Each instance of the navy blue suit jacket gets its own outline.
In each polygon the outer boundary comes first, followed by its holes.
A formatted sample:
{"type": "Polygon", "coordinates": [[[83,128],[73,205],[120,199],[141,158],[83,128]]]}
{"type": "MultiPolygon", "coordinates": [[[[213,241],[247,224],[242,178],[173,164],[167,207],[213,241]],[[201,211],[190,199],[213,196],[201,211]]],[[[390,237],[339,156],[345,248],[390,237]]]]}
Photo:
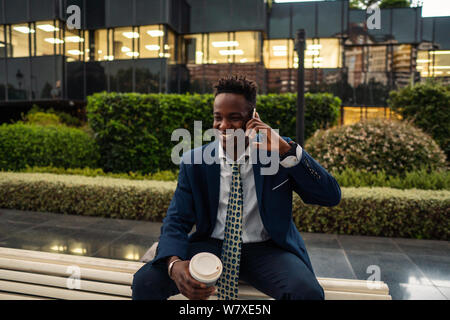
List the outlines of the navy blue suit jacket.
{"type": "MultiPolygon", "coordinates": [[[[301,259],[314,274],[303,240],[292,219],[292,202],[293,190],[297,193],[305,203],[326,206],[335,206],[340,202],[341,196],[340,187],[334,178],[303,149],[301,161],[296,166],[289,168],[280,167],[277,173],[273,175],[261,175],[260,169],[263,165],[259,162],[253,165],[255,184],[259,210],[264,227],[273,241],[286,250],[293,253],[301,259]]],[[[220,163],[208,164],[204,163],[200,164],[185,164],[187,157],[191,157],[196,153],[202,153],[207,145],[194,149],[184,154],[181,161],[177,187],[163,223],[155,258],[151,263],[159,262],[170,256],[177,256],[184,260],[188,259],[187,254],[189,242],[205,240],[210,237],[214,229],[218,211],[220,180],[220,163]],[[196,229],[195,233],[189,235],[195,223],[196,229]]],[[[283,137],[288,143],[292,139],[283,137]]]]}

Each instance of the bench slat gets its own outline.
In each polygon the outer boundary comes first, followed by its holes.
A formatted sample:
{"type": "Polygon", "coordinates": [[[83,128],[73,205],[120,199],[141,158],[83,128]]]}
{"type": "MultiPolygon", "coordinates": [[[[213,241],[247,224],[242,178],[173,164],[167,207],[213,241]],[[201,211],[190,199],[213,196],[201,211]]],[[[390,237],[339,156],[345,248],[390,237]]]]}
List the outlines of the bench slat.
{"type": "Polygon", "coordinates": [[[4,292],[0,292],[0,300],[53,300],[48,298],[30,296],[26,295],[19,294],[15,294],[4,292]]]}
{"type": "MultiPolygon", "coordinates": [[[[67,283],[68,275],[61,277],[15,271],[0,269],[0,279],[3,280],[13,281],[48,286],[67,288],[67,283]]],[[[131,297],[131,287],[128,285],[120,285],[86,280],[80,279],[80,289],[72,289],[72,290],[93,292],[95,293],[108,294],[120,296],[131,297]]]]}
{"type": "Polygon", "coordinates": [[[55,262],[58,261],[62,264],[82,264],[94,267],[101,267],[118,269],[117,271],[134,273],[144,264],[140,262],[118,260],[74,255],[27,250],[0,247],[0,256],[14,256],[20,259],[37,259],[50,260],[55,262]]]}
{"type": "Polygon", "coordinates": [[[59,288],[23,283],[0,280],[0,287],[3,291],[15,293],[23,293],[29,295],[33,295],[43,297],[47,297],[59,299],[78,300],[126,300],[130,298],[119,297],[117,296],[99,294],[91,293],[59,288]]]}
{"type": "MultiPolygon", "coordinates": [[[[50,275],[63,276],[67,277],[71,275],[68,272],[68,266],[55,264],[31,261],[16,259],[12,259],[0,257],[0,268],[9,270],[22,271],[32,273],[37,273],[50,275]]],[[[124,273],[79,267],[82,280],[83,279],[99,281],[110,283],[129,285],[131,284],[133,275],[128,273],[124,273]]]]}

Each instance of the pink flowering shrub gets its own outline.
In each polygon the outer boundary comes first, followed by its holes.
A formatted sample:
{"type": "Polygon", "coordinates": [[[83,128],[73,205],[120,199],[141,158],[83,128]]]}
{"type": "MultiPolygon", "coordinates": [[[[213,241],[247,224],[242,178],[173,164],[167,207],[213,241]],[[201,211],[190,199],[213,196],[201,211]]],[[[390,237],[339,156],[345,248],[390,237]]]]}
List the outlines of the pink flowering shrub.
{"type": "Polygon", "coordinates": [[[398,175],[409,171],[418,170],[422,168],[433,169],[443,169],[446,165],[446,158],[444,153],[431,137],[409,123],[389,120],[373,119],[345,126],[337,127],[326,130],[319,130],[306,142],[305,149],[322,165],[328,170],[340,172],[347,168],[376,173],[382,171],[389,175],[398,175]]]}

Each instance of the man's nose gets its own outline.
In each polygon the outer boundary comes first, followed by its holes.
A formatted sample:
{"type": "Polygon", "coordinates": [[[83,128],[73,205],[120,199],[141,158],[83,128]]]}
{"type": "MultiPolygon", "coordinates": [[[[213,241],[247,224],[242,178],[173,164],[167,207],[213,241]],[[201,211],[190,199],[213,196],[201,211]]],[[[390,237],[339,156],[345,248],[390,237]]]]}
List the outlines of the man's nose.
{"type": "Polygon", "coordinates": [[[228,129],[232,129],[231,123],[228,121],[224,119],[225,120],[222,120],[219,126],[219,130],[222,131],[224,131],[228,129]]]}

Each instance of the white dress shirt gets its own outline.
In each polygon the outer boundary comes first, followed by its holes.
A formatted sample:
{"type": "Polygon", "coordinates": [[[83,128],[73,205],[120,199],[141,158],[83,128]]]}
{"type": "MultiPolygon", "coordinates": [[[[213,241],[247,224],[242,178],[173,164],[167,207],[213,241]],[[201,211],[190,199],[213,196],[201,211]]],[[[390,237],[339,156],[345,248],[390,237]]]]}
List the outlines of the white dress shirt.
{"type": "MultiPolygon", "coordinates": [[[[240,164],[240,172],[243,188],[243,220],[242,239],[243,243],[260,242],[270,239],[270,237],[263,225],[259,210],[256,192],[253,168],[250,152],[250,148],[246,148],[245,152],[236,160],[237,164],[244,157],[245,162],[240,164]]],[[[216,223],[211,237],[222,240],[224,239],[224,231],[227,212],[227,208],[229,197],[232,178],[232,173],[231,164],[235,162],[227,156],[224,151],[220,143],[219,149],[220,167],[220,188],[218,209],[216,223]]],[[[285,167],[291,167],[297,164],[301,158],[302,149],[299,145],[297,148],[297,161],[292,161],[292,159],[285,159],[279,163],[285,167]]]]}

